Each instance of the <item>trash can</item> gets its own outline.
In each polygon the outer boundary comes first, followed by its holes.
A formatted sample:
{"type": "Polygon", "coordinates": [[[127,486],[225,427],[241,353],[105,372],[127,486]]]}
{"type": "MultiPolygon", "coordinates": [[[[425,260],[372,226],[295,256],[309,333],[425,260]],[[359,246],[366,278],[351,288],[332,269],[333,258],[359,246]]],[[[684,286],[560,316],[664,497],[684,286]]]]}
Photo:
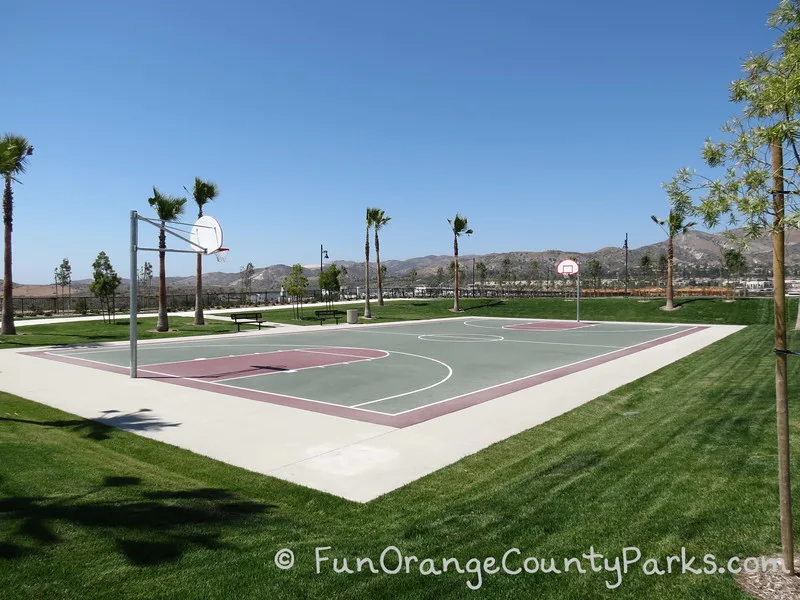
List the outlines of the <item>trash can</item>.
{"type": "Polygon", "coordinates": [[[359,313],[359,309],[347,309],[347,324],[354,324],[358,323],[359,313]]]}

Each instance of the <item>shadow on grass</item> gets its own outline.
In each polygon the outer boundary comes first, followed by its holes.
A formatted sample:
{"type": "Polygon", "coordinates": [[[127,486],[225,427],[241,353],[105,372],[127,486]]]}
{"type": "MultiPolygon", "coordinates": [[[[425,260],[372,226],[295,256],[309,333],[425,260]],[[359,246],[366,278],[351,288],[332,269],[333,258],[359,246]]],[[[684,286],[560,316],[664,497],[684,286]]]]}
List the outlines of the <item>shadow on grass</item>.
{"type": "Polygon", "coordinates": [[[109,439],[114,428],[137,432],[163,429],[169,427],[177,427],[181,423],[171,423],[146,415],[151,409],[144,408],[132,413],[121,413],[116,410],[109,410],[103,411],[103,415],[96,420],[84,419],[68,419],[49,421],[37,421],[7,417],[0,417],[0,421],[21,423],[45,427],[64,428],[80,433],[85,433],[85,437],[97,441],[103,441],[109,439]]]}
{"type": "Polygon", "coordinates": [[[242,522],[275,509],[275,505],[247,501],[223,489],[210,488],[191,490],[155,490],[119,492],[109,498],[108,488],[127,488],[141,485],[141,478],[128,476],[105,477],[102,483],[82,494],[66,497],[0,497],[0,518],[17,526],[7,540],[0,542],[0,559],[11,560],[41,551],[61,541],[55,526],[63,524],[89,530],[112,541],[114,546],[127,561],[136,566],[151,566],[177,561],[188,551],[199,548],[210,550],[232,547],[220,540],[226,529],[236,527],[242,522]],[[95,498],[100,492],[104,498],[95,498]]]}
{"type": "Polygon", "coordinates": [[[464,312],[477,309],[493,307],[501,306],[505,303],[501,300],[488,300],[478,304],[476,304],[463,308],[464,312]]]}
{"type": "Polygon", "coordinates": [[[712,299],[699,297],[692,297],[690,298],[676,298],[673,302],[675,307],[686,305],[694,302],[713,303],[719,302],[725,298],[716,298],[712,299]]]}
{"type": "Polygon", "coordinates": [[[600,464],[603,454],[596,451],[588,451],[575,454],[545,469],[540,475],[545,476],[570,475],[577,473],[582,473],[593,469],[600,464]]]}

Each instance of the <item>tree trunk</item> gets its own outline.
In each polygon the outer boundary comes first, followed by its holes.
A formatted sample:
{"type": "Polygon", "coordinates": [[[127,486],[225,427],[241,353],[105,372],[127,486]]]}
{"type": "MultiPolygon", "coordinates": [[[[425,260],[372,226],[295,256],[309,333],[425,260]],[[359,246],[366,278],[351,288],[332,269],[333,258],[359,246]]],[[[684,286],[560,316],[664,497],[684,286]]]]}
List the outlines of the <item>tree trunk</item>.
{"type": "Polygon", "coordinates": [[[668,259],[667,264],[667,276],[666,299],[666,310],[674,310],[674,300],[673,277],[673,269],[674,251],[673,238],[671,235],[668,239],[667,256],[668,259]]]}
{"type": "MultiPolygon", "coordinates": [[[[204,318],[202,300],[202,275],[203,271],[202,254],[197,254],[196,275],[196,297],[195,316],[194,325],[204,325],[204,318]]],[[[203,209],[202,204],[198,204],[198,219],[203,217],[203,209]]]]}
{"type": "Polygon", "coordinates": [[[166,278],[165,269],[165,258],[166,252],[160,249],[166,249],[166,237],[164,228],[165,224],[162,220],[162,228],[159,235],[159,266],[160,270],[159,277],[159,301],[157,327],[157,332],[165,332],[169,330],[167,311],[166,278]]]}
{"type": "Polygon", "coordinates": [[[454,234],[454,304],[453,312],[459,312],[459,289],[458,291],[459,283],[459,274],[458,251],[458,236],[454,234]]]}
{"type": "Polygon", "coordinates": [[[202,281],[203,265],[202,261],[203,255],[198,253],[197,255],[196,276],[196,303],[194,325],[204,325],[204,318],[202,302],[202,281]]]}
{"type": "MultiPolygon", "coordinates": [[[[780,511],[782,552],[785,568],[794,575],[794,559],[790,461],[789,417],[788,408],[787,356],[779,351],[776,355],[776,366],[775,377],[778,447],[780,511]]],[[[773,175],[773,256],[774,322],[774,344],[776,350],[787,350],[784,256],[785,251],[784,196],[784,179],[783,151],[781,143],[773,142],[771,146],[771,163],[773,175]]]]}
{"type": "Polygon", "coordinates": [[[378,231],[376,228],[375,233],[375,249],[376,253],[377,275],[378,297],[378,306],[384,306],[383,293],[383,281],[381,269],[379,250],[379,238],[378,231]]]}
{"type": "Polygon", "coordinates": [[[372,318],[371,311],[369,293],[369,227],[367,227],[365,241],[365,307],[364,314],[365,318],[372,318]]]}
{"type": "Polygon", "coordinates": [[[3,201],[4,243],[4,262],[3,295],[2,323],[0,331],[4,335],[16,335],[14,320],[13,301],[12,256],[12,229],[13,207],[13,196],[10,177],[6,177],[4,190],[3,201]]]}

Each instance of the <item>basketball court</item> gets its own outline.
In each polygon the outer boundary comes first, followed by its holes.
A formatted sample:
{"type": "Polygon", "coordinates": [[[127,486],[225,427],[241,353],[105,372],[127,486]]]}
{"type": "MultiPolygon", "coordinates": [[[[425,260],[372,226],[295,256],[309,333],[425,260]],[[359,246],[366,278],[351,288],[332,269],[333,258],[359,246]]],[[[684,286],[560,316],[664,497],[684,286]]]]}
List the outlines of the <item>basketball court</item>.
{"type": "MultiPolygon", "coordinates": [[[[354,328],[331,328],[246,338],[208,338],[140,345],[138,376],[167,384],[173,384],[395,427],[405,427],[548,381],[698,332],[705,327],[639,324],[633,325],[473,318],[354,328]]],[[[39,357],[128,374],[130,351],[124,346],[54,350],[32,353],[39,357]]]]}
{"type": "Polygon", "coordinates": [[[737,331],[741,327],[506,319],[458,316],[446,319],[387,324],[290,327],[228,335],[139,342],[137,379],[129,378],[131,354],[127,342],[0,354],[0,377],[4,389],[97,421],[105,422],[230,463],[360,501],[370,500],[502,439],[543,422],[737,331]],[[30,373],[25,386],[19,378],[8,379],[7,369],[30,373]]]}
{"type": "Polygon", "coordinates": [[[580,321],[580,263],[563,259],[556,270],[564,276],[577,276],[576,321],[560,321],[460,316],[443,319],[400,323],[312,326],[281,326],[269,330],[136,343],[137,253],[160,250],[138,245],[140,221],[187,243],[189,247],[164,250],[226,259],[222,228],[213,217],[203,216],[194,223],[163,223],[130,212],[131,248],[131,342],[0,352],[0,389],[84,417],[241,467],[365,503],[514,434],[542,423],[736,332],[742,327],[580,321]]]}

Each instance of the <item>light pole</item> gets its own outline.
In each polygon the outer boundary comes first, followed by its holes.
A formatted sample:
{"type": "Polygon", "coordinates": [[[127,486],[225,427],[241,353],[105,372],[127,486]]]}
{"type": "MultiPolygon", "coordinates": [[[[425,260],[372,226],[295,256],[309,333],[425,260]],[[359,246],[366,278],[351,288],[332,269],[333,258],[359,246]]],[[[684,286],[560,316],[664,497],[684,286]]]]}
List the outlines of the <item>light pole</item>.
{"type": "Polygon", "coordinates": [[[322,243],[320,246],[320,275],[322,275],[323,271],[323,258],[329,258],[328,254],[326,249],[324,249],[322,243]]]}
{"type": "Polygon", "coordinates": [[[623,247],[625,251],[625,290],[624,297],[628,297],[628,255],[629,251],[628,240],[628,232],[626,235],[623,247]]]}
{"type": "Polygon", "coordinates": [[[320,301],[324,300],[323,296],[322,285],[321,286],[323,271],[323,258],[329,258],[328,255],[327,250],[323,248],[323,244],[320,244],[320,277],[319,281],[320,295],[320,301]]]}

